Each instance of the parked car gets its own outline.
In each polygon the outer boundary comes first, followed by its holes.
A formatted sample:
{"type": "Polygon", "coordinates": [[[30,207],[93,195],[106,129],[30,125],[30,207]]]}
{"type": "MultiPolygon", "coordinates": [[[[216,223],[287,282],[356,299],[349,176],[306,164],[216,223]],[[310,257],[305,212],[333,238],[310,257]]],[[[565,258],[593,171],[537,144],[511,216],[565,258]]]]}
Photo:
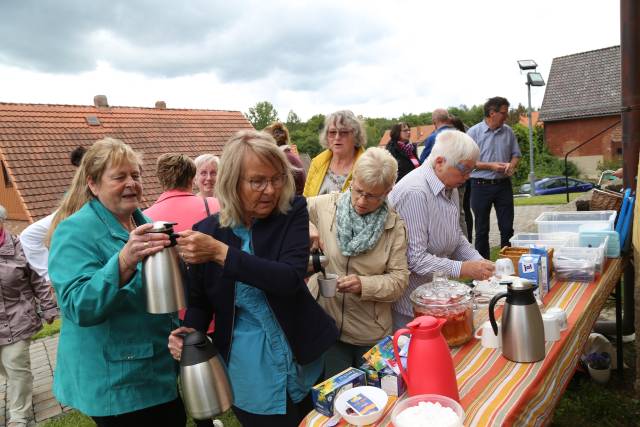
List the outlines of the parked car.
{"type": "MultiPolygon", "coordinates": [[[[538,195],[559,194],[563,194],[567,192],[566,179],[564,176],[555,176],[553,177],[548,177],[536,180],[535,183],[535,194],[538,195]]],[[[568,178],[568,192],[585,192],[594,188],[594,184],[589,182],[584,181],[573,178],[568,178]]],[[[530,192],[530,183],[526,183],[520,186],[520,192],[526,194],[530,192]]]]}

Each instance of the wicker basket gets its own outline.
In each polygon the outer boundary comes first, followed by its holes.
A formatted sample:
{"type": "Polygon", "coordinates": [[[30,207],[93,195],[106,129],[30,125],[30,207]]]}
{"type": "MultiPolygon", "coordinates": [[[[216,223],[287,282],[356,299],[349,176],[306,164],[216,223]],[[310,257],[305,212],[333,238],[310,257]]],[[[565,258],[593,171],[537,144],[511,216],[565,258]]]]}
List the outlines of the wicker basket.
{"type": "Polygon", "coordinates": [[[622,204],[623,198],[622,194],[606,190],[594,189],[592,195],[590,203],[590,210],[594,211],[607,210],[613,210],[619,212],[622,204]]]}

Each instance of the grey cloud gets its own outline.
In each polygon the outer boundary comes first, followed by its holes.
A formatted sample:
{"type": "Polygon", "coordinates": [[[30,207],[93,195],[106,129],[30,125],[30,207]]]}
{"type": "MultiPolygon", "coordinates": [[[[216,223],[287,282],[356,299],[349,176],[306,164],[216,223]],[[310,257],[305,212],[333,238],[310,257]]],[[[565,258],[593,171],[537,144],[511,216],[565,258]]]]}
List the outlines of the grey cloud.
{"type": "Polygon", "coordinates": [[[25,0],[21,1],[1,1],[0,9],[0,63],[51,73],[75,73],[94,69],[98,61],[107,61],[113,68],[155,76],[173,77],[213,71],[224,81],[250,81],[278,73],[289,76],[292,90],[315,87],[331,78],[345,64],[371,55],[375,45],[384,34],[384,24],[335,5],[312,6],[305,2],[270,2],[174,1],[152,0],[136,1],[25,0]]]}

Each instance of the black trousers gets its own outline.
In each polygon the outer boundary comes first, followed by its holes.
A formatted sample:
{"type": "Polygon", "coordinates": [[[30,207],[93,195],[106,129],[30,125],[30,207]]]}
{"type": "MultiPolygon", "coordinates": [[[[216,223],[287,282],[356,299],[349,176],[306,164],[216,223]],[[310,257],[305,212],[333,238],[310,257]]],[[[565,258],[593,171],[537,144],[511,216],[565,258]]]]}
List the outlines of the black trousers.
{"type": "Polygon", "coordinates": [[[115,416],[92,417],[93,421],[100,427],[129,427],[152,426],[184,427],[186,423],[186,416],[183,403],[179,395],[175,400],[162,404],[136,411],[115,416]]]}
{"type": "Polygon", "coordinates": [[[513,201],[513,193],[510,179],[505,179],[493,184],[481,183],[471,178],[471,206],[475,221],[475,247],[484,258],[489,259],[490,257],[489,237],[490,223],[490,214],[492,207],[495,207],[501,242],[499,247],[510,246],[509,240],[513,235],[514,206],[513,201]]]}
{"type": "Polygon", "coordinates": [[[474,221],[471,209],[470,201],[471,195],[471,183],[468,179],[464,186],[465,190],[463,198],[463,202],[462,207],[464,213],[465,221],[467,228],[467,237],[470,244],[473,240],[473,227],[474,221]]]}
{"type": "Polygon", "coordinates": [[[253,414],[242,410],[236,407],[232,407],[234,413],[243,427],[297,427],[303,419],[313,408],[311,392],[301,401],[295,404],[287,394],[286,409],[287,413],[282,415],[263,415],[253,414]]]}

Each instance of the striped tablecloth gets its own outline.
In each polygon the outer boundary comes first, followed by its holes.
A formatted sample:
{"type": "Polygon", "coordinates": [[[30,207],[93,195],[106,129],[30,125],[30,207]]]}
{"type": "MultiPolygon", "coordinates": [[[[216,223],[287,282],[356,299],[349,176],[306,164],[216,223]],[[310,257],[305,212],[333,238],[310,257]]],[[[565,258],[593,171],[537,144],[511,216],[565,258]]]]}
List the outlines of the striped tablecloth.
{"type": "MultiPolygon", "coordinates": [[[[500,350],[483,348],[478,340],[474,339],[462,347],[452,350],[461,400],[466,416],[464,426],[499,426],[503,425],[532,426],[545,425],[550,422],[555,407],[573,374],[585,343],[604,303],[621,276],[622,264],[620,258],[609,261],[603,274],[597,281],[588,284],[576,282],[557,282],[544,300],[545,307],[558,306],[566,310],[568,317],[568,329],[562,332],[560,341],[546,343],[546,356],[544,360],[534,363],[514,363],[502,357],[500,350]]],[[[300,427],[324,427],[328,419],[314,410],[301,422],[300,427]]],[[[390,414],[397,400],[393,399],[385,409],[385,415],[375,426],[391,426],[390,414]]],[[[475,313],[476,326],[485,321],[489,315],[484,311],[475,313]]],[[[342,420],[338,426],[348,425],[342,420]]]]}

